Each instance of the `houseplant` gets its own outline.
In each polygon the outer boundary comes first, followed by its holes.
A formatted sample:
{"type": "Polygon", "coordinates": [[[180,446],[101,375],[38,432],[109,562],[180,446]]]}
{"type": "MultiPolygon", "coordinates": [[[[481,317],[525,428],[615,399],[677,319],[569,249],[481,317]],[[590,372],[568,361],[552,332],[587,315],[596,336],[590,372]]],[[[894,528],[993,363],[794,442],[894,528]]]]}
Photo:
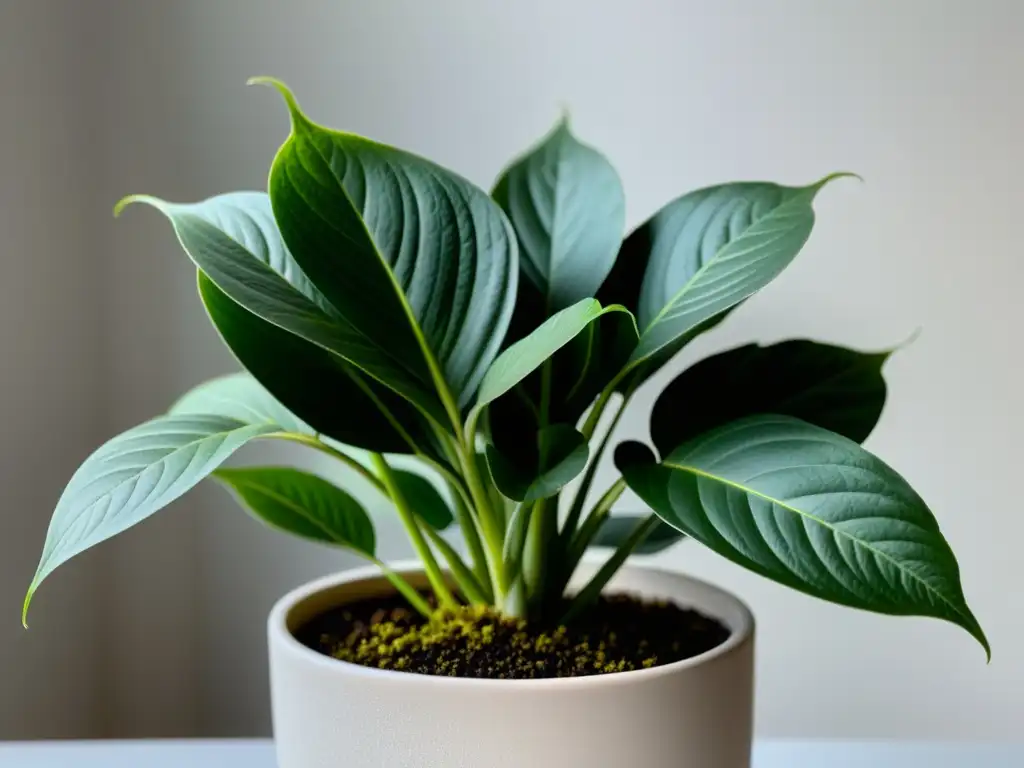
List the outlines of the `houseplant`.
{"type": "Polygon", "coordinates": [[[346,574],[302,587],[278,603],[269,622],[275,724],[282,768],[319,765],[683,765],[735,768],[748,760],[753,625],[742,604],[712,587],[673,574],[622,566],[631,554],[665,548],[687,535],[757,573],[822,599],[887,614],[932,616],[958,624],[989,647],[961,592],[957,563],[929,508],[897,473],[860,446],[880,415],[886,391],[880,371],[886,357],[803,340],[728,350],[685,370],[661,392],[651,415],[651,444],[611,445],[613,431],[637,388],[684,346],[773,279],[794,258],[812,231],[814,198],[836,175],[804,187],[739,182],[698,190],[669,203],[624,239],[624,199],[618,177],[605,158],[574,138],[565,122],[502,174],[491,196],[426,159],[309,121],[285,85],[258,78],[281,91],[293,129],[271,165],[268,193],[232,193],[187,206],[136,195],[119,203],[146,202],[166,214],[197,271],[200,295],[214,325],[246,372],[216,379],[185,395],[166,413],[109,441],[84,462],[59,500],[24,608],[44,578],[67,559],[147,518],[211,474],[232,490],[251,513],[273,527],[356,552],[374,563],[382,575],[346,574]],[[372,521],[355,497],[319,477],[291,468],[219,468],[239,447],[256,438],[291,440],[333,456],[392,501],[420,560],[419,568],[390,568],[376,559],[372,521]],[[611,516],[611,507],[628,486],[651,508],[641,517],[611,516]],[[598,459],[611,447],[621,476],[607,488],[594,488],[598,459]],[[437,483],[395,465],[395,455],[414,455],[437,483]],[[461,551],[440,534],[454,520],[465,542],[461,551]],[[612,550],[600,566],[581,562],[593,546],[612,550]],[[650,633],[624,643],[615,638],[634,625],[650,633]],[[602,598],[613,586],[647,600],[602,598]],[[571,679],[490,680],[471,675],[571,679]]]}

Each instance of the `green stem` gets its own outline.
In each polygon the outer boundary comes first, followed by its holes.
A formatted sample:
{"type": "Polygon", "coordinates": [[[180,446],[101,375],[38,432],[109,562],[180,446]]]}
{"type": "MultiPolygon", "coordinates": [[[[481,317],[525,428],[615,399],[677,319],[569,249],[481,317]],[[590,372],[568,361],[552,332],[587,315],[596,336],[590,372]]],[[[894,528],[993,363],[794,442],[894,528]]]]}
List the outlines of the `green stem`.
{"type": "Polygon", "coordinates": [[[297,433],[272,433],[269,437],[290,441],[311,447],[342,462],[359,474],[385,496],[389,495],[382,482],[368,468],[352,457],[319,440],[318,438],[297,433]]]}
{"type": "MultiPolygon", "coordinates": [[[[504,569],[501,554],[504,535],[497,525],[497,519],[491,507],[489,497],[478,470],[475,453],[463,446],[459,457],[462,470],[467,482],[469,492],[476,510],[482,533],[489,557],[489,563],[493,583],[502,586],[505,582],[502,573],[504,569]]],[[[496,600],[500,597],[500,593],[495,595],[496,600]]]]}
{"type": "Polygon", "coordinates": [[[615,551],[585,587],[573,598],[566,612],[561,619],[560,624],[567,624],[577,617],[595,602],[608,582],[624,563],[629,556],[646,538],[658,523],[658,517],[651,515],[640,522],[630,535],[615,551]]]}
{"type": "Polygon", "coordinates": [[[576,532],[585,502],[596,474],[601,459],[611,439],[613,433],[624,413],[628,401],[624,398],[614,416],[612,421],[592,457],[581,482],[576,492],[562,529],[561,540],[563,551],[567,551],[570,543],[576,532]]]}
{"type": "Polygon", "coordinates": [[[501,592],[506,592],[511,589],[520,575],[531,517],[536,506],[532,503],[519,503],[512,514],[503,546],[502,559],[506,566],[502,572],[501,592]]]}
{"type": "Polygon", "coordinates": [[[449,571],[456,582],[463,595],[474,605],[485,605],[490,603],[476,577],[455,549],[436,531],[428,525],[424,525],[423,529],[433,546],[439,550],[449,566],[449,571]]]}
{"type": "Polygon", "coordinates": [[[471,558],[473,572],[478,583],[484,591],[487,602],[493,601],[493,586],[491,582],[491,573],[488,567],[487,558],[478,529],[477,524],[468,506],[461,490],[454,483],[447,481],[452,498],[456,519],[465,541],[471,558]]]}
{"type": "Polygon", "coordinates": [[[563,586],[568,583],[591,542],[598,532],[610,513],[612,507],[627,487],[625,481],[620,477],[600,498],[570,543],[565,559],[565,571],[563,575],[563,586]]]}
{"type": "Polygon", "coordinates": [[[442,606],[455,607],[457,604],[446,582],[443,574],[420,528],[413,511],[399,489],[390,466],[380,453],[371,454],[373,463],[398,512],[399,516],[406,528],[417,554],[422,562],[429,581],[442,606]]]}
{"type": "Polygon", "coordinates": [[[380,568],[384,576],[409,603],[416,610],[426,618],[430,618],[433,612],[430,606],[420,593],[415,589],[403,578],[392,570],[383,562],[375,558],[371,558],[376,565],[380,568]]]}
{"type": "Polygon", "coordinates": [[[528,539],[523,557],[522,575],[527,594],[530,609],[541,613],[546,601],[546,589],[551,575],[549,571],[555,565],[551,561],[550,552],[551,546],[557,534],[557,516],[548,510],[548,499],[541,499],[535,503],[530,523],[528,539]]]}

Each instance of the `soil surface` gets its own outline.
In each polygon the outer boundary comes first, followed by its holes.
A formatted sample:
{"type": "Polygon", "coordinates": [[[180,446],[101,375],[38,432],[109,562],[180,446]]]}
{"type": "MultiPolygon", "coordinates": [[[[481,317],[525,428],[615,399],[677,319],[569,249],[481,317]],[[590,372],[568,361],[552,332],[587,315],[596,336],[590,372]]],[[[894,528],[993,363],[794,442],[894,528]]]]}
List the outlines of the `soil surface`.
{"type": "Polygon", "coordinates": [[[370,667],[441,676],[499,679],[523,679],[584,676],[649,668],[700,655],[725,641],[730,632],[723,624],[696,611],[664,602],[645,602],[625,595],[605,597],[568,627],[535,625],[501,616],[486,608],[470,607],[436,613],[429,621],[409,608],[400,598],[375,599],[336,608],[314,618],[296,632],[296,637],[307,647],[332,657],[370,667]]]}

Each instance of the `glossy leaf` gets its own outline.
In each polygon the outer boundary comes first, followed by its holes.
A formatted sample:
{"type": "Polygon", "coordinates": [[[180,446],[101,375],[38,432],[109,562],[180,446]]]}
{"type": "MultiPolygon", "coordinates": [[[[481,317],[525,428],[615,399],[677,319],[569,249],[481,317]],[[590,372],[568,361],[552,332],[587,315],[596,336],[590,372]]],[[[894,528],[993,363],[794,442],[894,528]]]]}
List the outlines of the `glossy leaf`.
{"type": "Polygon", "coordinates": [[[303,115],[291,93],[279,82],[260,79],[282,92],[292,116],[292,133],[275,157],[270,176],[270,193],[276,219],[286,243],[304,271],[355,330],[405,368],[410,378],[433,381],[439,390],[449,389],[459,408],[469,403],[485,372],[498,353],[512,314],[518,276],[516,238],[502,210],[482,191],[459,176],[413,154],[357,136],[320,127],[303,115]]]}
{"type": "Polygon", "coordinates": [[[231,299],[200,271],[198,276],[200,296],[213,324],[233,354],[273,395],[318,432],[345,444],[368,450],[391,453],[410,453],[416,445],[429,454],[429,429],[423,416],[407,401],[346,362],[337,355],[263,320],[231,299]]]}
{"type": "Polygon", "coordinates": [[[553,425],[542,430],[537,436],[537,464],[526,467],[507,456],[493,445],[487,445],[486,454],[491,476],[496,486],[506,497],[515,501],[528,502],[552,496],[584,470],[589,456],[589,448],[585,439],[579,431],[566,425],[553,425]]]}
{"type": "Polygon", "coordinates": [[[614,269],[598,294],[600,300],[621,303],[635,311],[640,331],[640,341],[631,358],[631,366],[654,370],[646,361],[663,361],[680,349],[689,339],[721,318],[723,314],[774,279],[794,258],[809,236],[814,222],[812,203],[816,194],[834,175],[807,187],[796,188],[758,182],[731,183],[691,192],[668,204],[628,237],[614,269]]]}
{"type": "MultiPolygon", "coordinates": [[[[648,519],[649,515],[629,515],[622,514],[609,516],[603,523],[589,545],[595,547],[617,549],[648,519]]],[[[669,548],[685,538],[685,534],[661,520],[646,536],[642,542],[632,550],[632,554],[643,555],[655,554],[669,548]]]]}
{"type": "Polygon", "coordinates": [[[215,477],[236,493],[243,506],[255,516],[271,527],[314,541],[348,548],[371,558],[375,556],[375,534],[372,522],[366,511],[351,495],[318,476],[292,468],[269,467],[261,468],[220,469],[214,473],[215,477]]]}
{"type": "Polygon", "coordinates": [[[249,440],[281,430],[281,426],[270,422],[253,424],[226,417],[179,414],[159,417],[125,432],[109,441],[92,454],[75,473],[63,493],[52,516],[41,559],[25,600],[24,611],[26,616],[32,596],[42,581],[60,565],[72,557],[137,524],[184,494],[215,469],[249,440]]]}
{"type": "Polygon", "coordinates": [[[449,506],[437,489],[435,485],[423,476],[413,472],[402,470],[393,470],[394,479],[400,490],[402,495],[413,511],[424,521],[435,530],[441,531],[449,527],[453,521],[453,514],[449,506]]]}
{"type": "Polygon", "coordinates": [[[267,197],[258,193],[235,193],[192,204],[169,203],[150,196],[132,196],[122,201],[117,210],[132,202],[142,202],[153,206],[169,219],[185,251],[197,266],[221,292],[256,316],[277,327],[339,356],[413,402],[441,423],[445,423],[445,413],[427,374],[414,371],[349,323],[310,282],[284,246],[270,211],[267,197]]]}
{"type": "Polygon", "coordinates": [[[307,424],[293,414],[276,399],[249,373],[240,372],[217,377],[195,387],[173,404],[169,411],[171,415],[188,414],[222,416],[249,423],[276,423],[285,431],[299,434],[314,435],[315,431],[307,424]]]}
{"type": "Polygon", "coordinates": [[[666,454],[685,441],[711,429],[747,416],[759,414],[781,414],[795,417],[861,442],[866,439],[879,419],[886,398],[886,387],[881,370],[890,353],[867,353],[805,340],[794,340],[767,346],[749,344],[707,358],[681,373],[660,394],[652,410],[650,422],[652,440],[662,454],[666,454]]]}
{"type": "Polygon", "coordinates": [[[599,152],[577,140],[571,133],[567,120],[563,120],[540,144],[510,166],[498,180],[493,196],[508,215],[518,236],[521,268],[524,275],[540,292],[546,315],[593,296],[612,267],[621,243],[625,221],[625,201],[620,179],[612,166],[599,152]]]}
{"type": "Polygon", "coordinates": [[[618,306],[603,307],[594,299],[584,299],[571,306],[556,313],[530,334],[506,349],[493,363],[482,381],[477,399],[476,409],[482,408],[510,390],[552,357],[559,350],[575,338],[603,315],[609,313],[619,313],[631,320],[628,310],[618,306]]]}
{"type": "Polygon", "coordinates": [[[744,567],[793,588],[836,603],[888,614],[932,616],[952,622],[968,630],[988,651],[986,636],[964,600],[957,562],[932,513],[914,490],[892,469],[850,439],[787,416],[755,416],[735,422],[704,434],[673,451],[659,465],[646,447],[634,442],[619,446],[614,458],[628,485],[662,520],[744,567]]]}

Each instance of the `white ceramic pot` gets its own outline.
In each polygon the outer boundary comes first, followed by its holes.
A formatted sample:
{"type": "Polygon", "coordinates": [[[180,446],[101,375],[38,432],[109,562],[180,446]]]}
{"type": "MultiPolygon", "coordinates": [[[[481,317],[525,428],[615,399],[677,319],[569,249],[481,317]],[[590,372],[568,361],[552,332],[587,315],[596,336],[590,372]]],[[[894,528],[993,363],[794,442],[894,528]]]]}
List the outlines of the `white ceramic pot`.
{"type": "MultiPolygon", "coordinates": [[[[650,669],[571,679],[499,681],[437,677],[367,668],[329,658],[298,643],[291,631],[326,609],[362,598],[392,593],[392,587],[372,568],[354,570],[312,582],[284,596],[273,609],[268,621],[273,720],[279,768],[696,768],[749,768],[752,725],[754,622],[749,610],[737,598],[711,585],[671,572],[633,566],[622,569],[607,590],[671,600],[715,617],[731,628],[731,636],[721,645],[697,657],[650,669]]],[[[400,570],[416,585],[426,584],[412,564],[400,570]]],[[[576,584],[592,575],[595,567],[582,565],[576,584]]]]}

